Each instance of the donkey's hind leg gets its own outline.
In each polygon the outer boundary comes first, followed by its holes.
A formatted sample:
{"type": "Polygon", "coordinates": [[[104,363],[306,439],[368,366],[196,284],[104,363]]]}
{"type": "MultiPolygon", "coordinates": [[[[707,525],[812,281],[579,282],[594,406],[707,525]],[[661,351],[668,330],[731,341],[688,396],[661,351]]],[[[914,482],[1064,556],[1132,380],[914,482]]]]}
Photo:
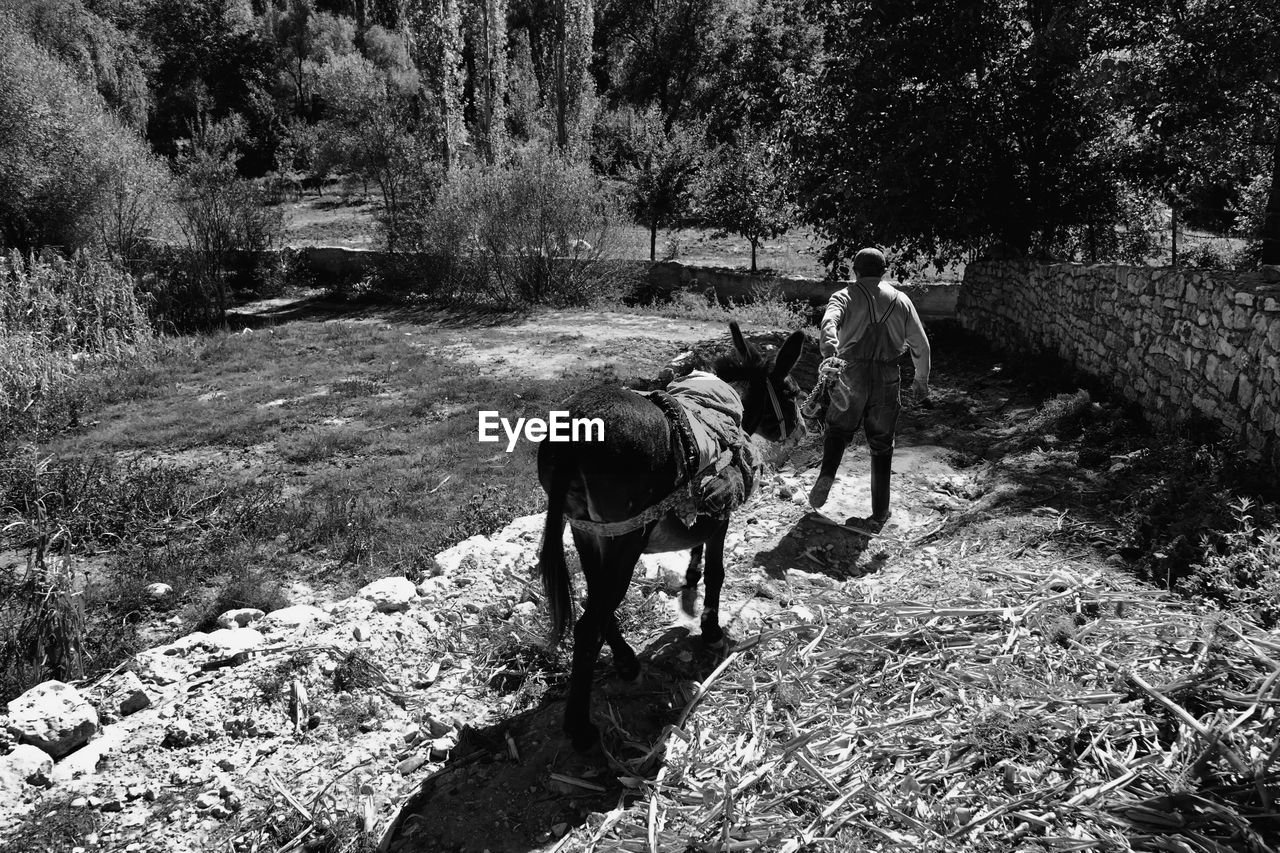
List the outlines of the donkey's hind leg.
{"type": "Polygon", "coordinates": [[[724,553],[725,539],[728,528],[728,518],[711,534],[706,543],[705,576],[705,591],[701,624],[702,637],[705,643],[714,649],[722,650],[727,646],[725,636],[719,622],[720,597],[725,575],[724,562],[724,553]]]}
{"type": "Polygon", "coordinates": [[[603,635],[611,650],[615,669],[622,680],[632,682],[637,681],[641,674],[641,664],[635,652],[622,636],[618,623],[616,613],[610,613],[605,620],[603,627],[603,635]]]}
{"type": "Polygon", "coordinates": [[[590,719],[590,695],[597,658],[604,640],[608,639],[620,669],[625,671],[630,665],[639,670],[638,658],[622,638],[616,622],[615,610],[624,598],[637,562],[644,546],[644,536],[638,533],[611,539],[597,539],[574,530],[574,536],[587,586],[587,599],[582,613],[574,628],[574,645],[569,692],[565,714],[565,730],[576,750],[586,751],[598,743],[598,731],[590,719]]]}
{"type": "Polygon", "coordinates": [[[690,560],[686,573],[684,586],[681,592],[681,609],[689,617],[695,616],[695,609],[698,585],[702,578],[702,563],[704,548],[703,544],[699,543],[690,550],[690,560]]]}

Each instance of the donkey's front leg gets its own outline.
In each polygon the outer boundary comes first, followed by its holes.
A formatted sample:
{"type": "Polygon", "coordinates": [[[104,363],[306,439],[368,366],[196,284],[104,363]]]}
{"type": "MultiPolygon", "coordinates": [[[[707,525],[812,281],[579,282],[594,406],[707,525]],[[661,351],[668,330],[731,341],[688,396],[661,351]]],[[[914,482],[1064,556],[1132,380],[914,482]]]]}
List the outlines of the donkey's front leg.
{"type": "Polygon", "coordinates": [[[725,637],[719,622],[719,614],[720,596],[725,574],[724,565],[724,551],[728,522],[727,517],[707,539],[705,555],[705,592],[701,625],[702,636],[705,643],[715,649],[721,650],[726,646],[725,637]]]}

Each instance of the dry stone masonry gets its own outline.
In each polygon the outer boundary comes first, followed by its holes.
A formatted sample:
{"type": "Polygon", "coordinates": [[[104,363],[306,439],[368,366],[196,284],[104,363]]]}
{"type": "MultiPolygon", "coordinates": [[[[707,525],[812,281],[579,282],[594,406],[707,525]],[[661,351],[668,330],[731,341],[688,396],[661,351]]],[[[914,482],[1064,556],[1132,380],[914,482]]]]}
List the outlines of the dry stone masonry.
{"type": "Polygon", "coordinates": [[[957,308],[959,323],[1009,351],[1051,352],[1106,384],[1130,402],[1137,404],[1154,424],[1169,425],[1200,416],[1218,424],[1237,436],[1250,456],[1280,469],[1280,448],[1276,440],[1280,407],[1280,276],[1273,271],[1249,274],[1204,270],[1181,270],[1128,266],[1064,264],[1041,265],[1022,261],[981,261],[968,266],[957,308]]]}

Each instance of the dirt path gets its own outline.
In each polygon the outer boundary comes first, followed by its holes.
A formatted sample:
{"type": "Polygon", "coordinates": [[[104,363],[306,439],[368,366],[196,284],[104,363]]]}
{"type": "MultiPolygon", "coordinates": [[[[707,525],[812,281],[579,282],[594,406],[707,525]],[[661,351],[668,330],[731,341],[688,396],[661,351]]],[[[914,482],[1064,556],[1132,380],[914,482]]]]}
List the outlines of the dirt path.
{"type": "MultiPolygon", "coordinates": [[[[894,460],[893,519],[877,536],[867,536],[853,526],[833,523],[868,515],[870,464],[865,439],[857,439],[847,454],[823,515],[807,506],[807,493],[816,476],[822,450],[816,437],[791,455],[733,519],[726,544],[727,579],[720,613],[729,638],[741,643],[783,624],[818,621],[817,608],[837,611],[853,602],[881,600],[949,601],[974,581],[955,562],[937,557],[938,547],[921,542],[956,514],[970,508],[991,484],[981,485],[975,461],[1000,427],[988,414],[1005,411],[1016,389],[1000,381],[963,388],[956,383],[974,378],[969,365],[935,374],[935,409],[907,406],[902,416],[894,460]]],[[[615,682],[602,662],[596,684],[597,720],[604,723],[612,767],[570,753],[559,733],[563,704],[554,700],[484,729],[452,764],[430,777],[404,805],[384,849],[395,851],[426,849],[515,853],[584,849],[581,836],[564,834],[619,819],[621,805],[661,768],[669,728],[691,696],[692,688],[722,661],[698,642],[696,621],[682,613],[679,594],[688,557],[686,552],[644,556],[628,601],[646,615],[627,635],[646,665],[646,676],[635,686],[615,682]],[[520,746],[518,762],[503,753],[508,735],[520,746]],[[461,811],[448,806],[465,802],[472,808],[461,811]]],[[[812,374],[817,356],[808,351],[797,371],[812,374]]],[[[977,366],[989,375],[991,363],[977,366]]],[[[1014,410],[1015,418],[1031,409],[1014,410]]]]}

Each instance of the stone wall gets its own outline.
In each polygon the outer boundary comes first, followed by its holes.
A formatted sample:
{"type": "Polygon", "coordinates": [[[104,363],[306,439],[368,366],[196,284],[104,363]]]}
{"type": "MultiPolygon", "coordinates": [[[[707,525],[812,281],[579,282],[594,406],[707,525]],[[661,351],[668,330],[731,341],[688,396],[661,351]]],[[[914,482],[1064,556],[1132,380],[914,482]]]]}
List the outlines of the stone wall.
{"type": "Polygon", "coordinates": [[[1220,271],[1159,269],[1146,267],[1067,264],[1038,265],[1019,261],[985,261],[968,265],[957,305],[958,322],[1005,350],[1053,353],[1139,406],[1153,423],[1167,425],[1199,416],[1213,421],[1239,437],[1251,456],[1280,468],[1280,448],[1276,440],[1280,408],[1280,278],[1272,274],[1239,274],[1220,271]]]}

